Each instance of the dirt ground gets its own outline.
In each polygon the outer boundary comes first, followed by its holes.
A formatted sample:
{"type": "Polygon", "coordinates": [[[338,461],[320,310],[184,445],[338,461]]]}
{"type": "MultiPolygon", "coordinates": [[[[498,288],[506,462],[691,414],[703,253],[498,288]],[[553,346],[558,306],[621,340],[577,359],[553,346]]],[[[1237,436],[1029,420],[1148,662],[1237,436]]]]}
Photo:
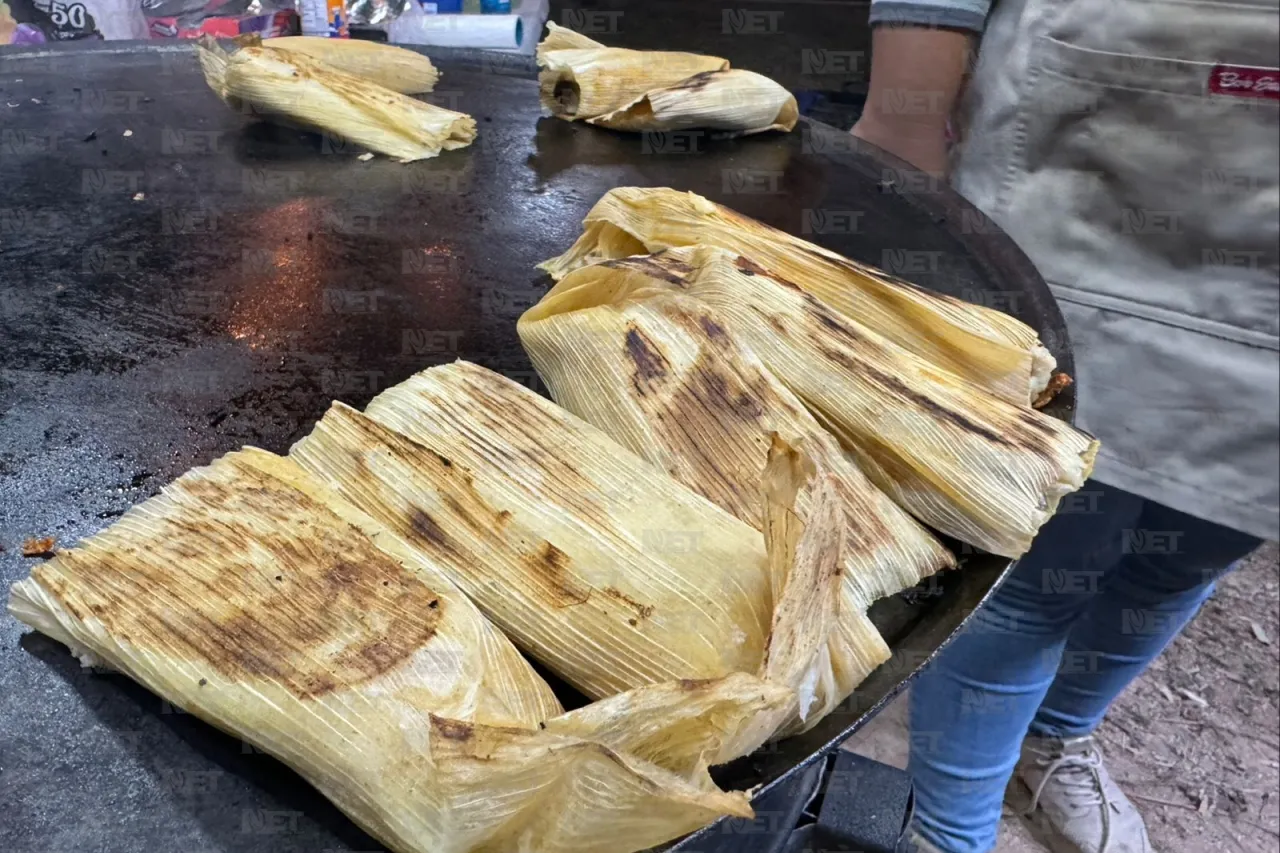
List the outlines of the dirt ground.
{"type": "MultiPolygon", "coordinates": [[[[1219,585],[1216,594],[1177,640],[1119,699],[1099,732],[1112,775],[1144,814],[1155,849],[1161,853],[1276,853],[1280,844],[1280,548],[1269,542],[1219,585]]],[[[901,699],[849,742],[856,751],[898,766],[906,766],[906,702],[901,699]]],[[[1044,853],[1014,816],[1005,815],[996,853],[1044,853]]]]}

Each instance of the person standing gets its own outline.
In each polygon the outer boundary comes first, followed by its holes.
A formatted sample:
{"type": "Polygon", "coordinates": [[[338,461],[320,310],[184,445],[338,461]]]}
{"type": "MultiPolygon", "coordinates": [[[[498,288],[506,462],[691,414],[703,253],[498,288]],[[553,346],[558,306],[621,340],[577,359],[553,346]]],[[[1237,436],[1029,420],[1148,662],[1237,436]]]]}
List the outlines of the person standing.
{"type": "Polygon", "coordinates": [[[1280,538],[1280,58],[1280,13],[1274,0],[880,0],[872,0],[873,47],[868,102],[852,133],[929,173],[948,176],[954,188],[1001,226],[1027,253],[1049,284],[1065,316],[1077,363],[1079,425],[1102,440],[1094,478],[1050,521],[991,601],[912,688],[910,769],[917,786],[917,837],[924,850],[969,853],[993,849],[1004,799],[1025,815],[1038,838],[1060,853],[1143,853],[1152,849],[1140,814],[1108,774],[1093,734],[1109,706],[1194,616],[1219,579],[1263,540],[1280,538]]]}

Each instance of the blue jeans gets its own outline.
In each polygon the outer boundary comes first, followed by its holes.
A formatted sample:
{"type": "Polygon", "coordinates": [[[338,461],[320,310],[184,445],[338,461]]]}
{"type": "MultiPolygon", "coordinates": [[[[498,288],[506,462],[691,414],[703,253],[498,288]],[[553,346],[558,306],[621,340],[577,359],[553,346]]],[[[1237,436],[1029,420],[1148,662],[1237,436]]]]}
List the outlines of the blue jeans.
{"type": "Polygon", "coordinates": [[[1026,734],[1066,738],[1089,734],[1098,726],[1111,703],[1179,633],[1213,591],[1214,582],[1261,543],[1259,539],[1187,515],[1129,493],[1090,480],[1080,492],[1065,499],[1059,513],[1045,525],[1032,548],[970,624],[917,681],[912,690],[910,769],[917,787],[917,829],[928,842],[949,853],[979,853],[995,846],[1004,790],[1019,756],[1021,742],[1026,734]]]}

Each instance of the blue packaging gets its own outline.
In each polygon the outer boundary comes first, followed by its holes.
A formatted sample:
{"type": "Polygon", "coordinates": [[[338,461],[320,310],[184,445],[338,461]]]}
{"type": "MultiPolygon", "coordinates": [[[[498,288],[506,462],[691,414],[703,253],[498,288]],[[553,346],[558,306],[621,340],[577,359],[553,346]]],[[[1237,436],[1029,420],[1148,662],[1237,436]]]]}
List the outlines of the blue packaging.
{"type": "Polygon", "coordinates": [[[511,14],[511,4],[510,0],[481,0],[481,10],[483,14],[511,14]]]}

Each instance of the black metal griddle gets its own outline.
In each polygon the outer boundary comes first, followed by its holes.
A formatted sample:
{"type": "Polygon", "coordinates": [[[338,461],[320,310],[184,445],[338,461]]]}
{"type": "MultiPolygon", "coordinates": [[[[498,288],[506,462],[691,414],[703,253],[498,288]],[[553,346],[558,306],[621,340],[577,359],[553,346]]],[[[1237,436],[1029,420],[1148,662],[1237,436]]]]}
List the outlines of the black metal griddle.
{"type": "MultiPolygon", "coordinates": [[[[248,443],[281,453],[308,431],[334,398],[362,407],[375,393],[430,365],[464,357],[539,387],[515,334],[515,319],[550,286],[533,264],[562,251],[579,234],[581,217],[606,190],[620,185],[660,185],[693,190],[754,217],[931,288],[1008,310],[1039,330],[1065,370],[1072,371],[1063,321],[1041,278],[1011,241],[951,192],[821,124],[805,121],[795,133],[716,141],[704,133],[628,136],[540,117],[530,60],[481,52],[429,51],[445,75],[431,100],[475,115],[480,137],[472,147],[415,164],[357,160],[358,148],[250,121],[228,110],[203,83],[189,45],[111,44],[0,49],[0,545],[0,578],[6,587],[34,564],[18,554],[24,536],[53,534],[65,545],[97,530],[186,470],[248,443]]],[[[4,616],[0,624],[0,849],[17,853],[317,853],[382,849],[289,770],[168,705],[124,677],[84,672],[64,648],[4,616]]],[[[1010,561],[968,554],[963,568],[875,606],[873,614],[895,653],[842,708],[809,732],[715,771],[727,788],[761,786],[755,825],[723,821],[673,846],[679,851],[743,850],[813,813],[837,746],[893,697],[990,593],[1010,561]]],[[[1070,418],[1074,398],[1067,392],[1048,411],[1070,418]]]]}

